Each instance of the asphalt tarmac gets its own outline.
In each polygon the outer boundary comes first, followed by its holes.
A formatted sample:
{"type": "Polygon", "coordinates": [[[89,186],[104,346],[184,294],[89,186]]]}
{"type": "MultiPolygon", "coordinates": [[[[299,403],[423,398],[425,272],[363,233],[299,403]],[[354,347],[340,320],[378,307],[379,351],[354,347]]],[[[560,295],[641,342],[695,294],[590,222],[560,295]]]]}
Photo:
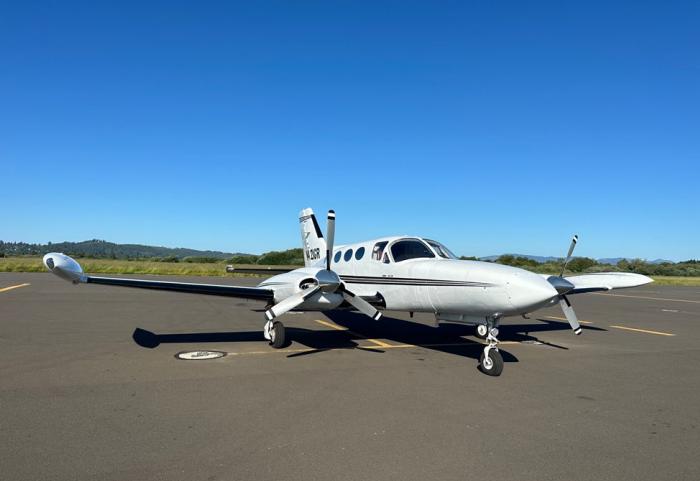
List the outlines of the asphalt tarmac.
{"type": "MultiPolygon", "coordinates": [[[[259,302],[97,285],[74,286],[49,274],[0,274],[0,480],[19,480],[419,480],[509,479],[526,480],[700,480],[700,288],[654,286],[571,297],[585,331],[575,337],[558,309],[543,310],[531,319],[507,319],[500,330],[505,366],[502,377],[487,377],[476,369],[482,348],[469,327],[454,325],[432,326],[430,316],[387,312],[379,323],[352,312],[288,314],[282,317],[293,343],[284,350],[272,350],[262,338],[263,316],[259,302]],[[177,352],[219,349],[228,355],[214,360],[178,360],[177,352]]],[[[195,278],[199,282],[256,285],[260,278],[195,278]]]]}

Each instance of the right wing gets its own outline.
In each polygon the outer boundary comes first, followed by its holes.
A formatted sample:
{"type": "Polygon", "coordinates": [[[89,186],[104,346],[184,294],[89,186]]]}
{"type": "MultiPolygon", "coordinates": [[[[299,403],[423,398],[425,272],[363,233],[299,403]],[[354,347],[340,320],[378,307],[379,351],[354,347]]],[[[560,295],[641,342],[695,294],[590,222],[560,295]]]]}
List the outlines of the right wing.
{"type": "Polygon", "coordinates": [[[598,273],[578,275],[564,278],[575,286],[574,289],[566,293],[567,295],[591,292],[606,291],[614,289],[635,287],[647,284],[653,282],[653,279],[640,274],[617,272],[604,272],[598,273]]]}

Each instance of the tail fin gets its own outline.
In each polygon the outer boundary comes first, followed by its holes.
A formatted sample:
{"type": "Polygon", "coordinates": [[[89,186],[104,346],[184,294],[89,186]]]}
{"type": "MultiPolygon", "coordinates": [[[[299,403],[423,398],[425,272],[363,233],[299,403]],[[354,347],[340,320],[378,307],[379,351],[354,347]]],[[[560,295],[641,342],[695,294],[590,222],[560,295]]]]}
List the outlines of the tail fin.
{"type": "Polygon", "coordinates": [[[318,263],[321,259],[325,257],[326,243],[316,218],[311,208],[306,208],[300,212],[300,221],[303,253],[304,253],[305,266],[308,267],[318,263]]]}

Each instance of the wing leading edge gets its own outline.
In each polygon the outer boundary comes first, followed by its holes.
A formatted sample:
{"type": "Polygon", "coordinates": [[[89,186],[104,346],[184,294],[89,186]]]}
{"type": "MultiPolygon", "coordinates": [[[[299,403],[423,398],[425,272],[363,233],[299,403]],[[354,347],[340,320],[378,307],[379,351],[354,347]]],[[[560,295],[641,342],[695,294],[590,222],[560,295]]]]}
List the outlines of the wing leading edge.
{"type": "Polygon", "coordinates": [[[640,274],[617,272],[601,272],[603,273],[586,274],[568,277],[564,278],[574,285],[574,289],[566,294],[577,294],[590,292],[605,291],[616,289],[636,287],[653,282],[653,279],[640,274]]]}

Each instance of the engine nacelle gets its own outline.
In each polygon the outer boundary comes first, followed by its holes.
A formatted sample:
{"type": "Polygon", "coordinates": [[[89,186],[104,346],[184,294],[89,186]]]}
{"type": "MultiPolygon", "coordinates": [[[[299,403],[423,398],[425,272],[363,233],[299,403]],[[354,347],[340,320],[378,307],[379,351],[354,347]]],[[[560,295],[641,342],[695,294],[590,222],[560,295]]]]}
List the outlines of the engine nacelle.
{"type": "Polygon", "coordinates": [[[43,258],[44,265],[53,273],[59,277],[75,284],[86,281],[86,277],[80,265],[73,258],[61,253],[48,253],[43,258]]]}
{"type": "Polygon", "coordinates": [[[323,289],[305,301],[298,309],[319,310],[326,310],[338,307],[344,300],[341,294],[333,292],[328,292],[324,289],[334,289],[338,282],[338,277],[334,274],[319,268],[302,268],[289,272],[271,277],[258,285],[258,287],[272,289],[274,292],[274,302],[277,303],[288,297],[320,284],[323,289]]]}

